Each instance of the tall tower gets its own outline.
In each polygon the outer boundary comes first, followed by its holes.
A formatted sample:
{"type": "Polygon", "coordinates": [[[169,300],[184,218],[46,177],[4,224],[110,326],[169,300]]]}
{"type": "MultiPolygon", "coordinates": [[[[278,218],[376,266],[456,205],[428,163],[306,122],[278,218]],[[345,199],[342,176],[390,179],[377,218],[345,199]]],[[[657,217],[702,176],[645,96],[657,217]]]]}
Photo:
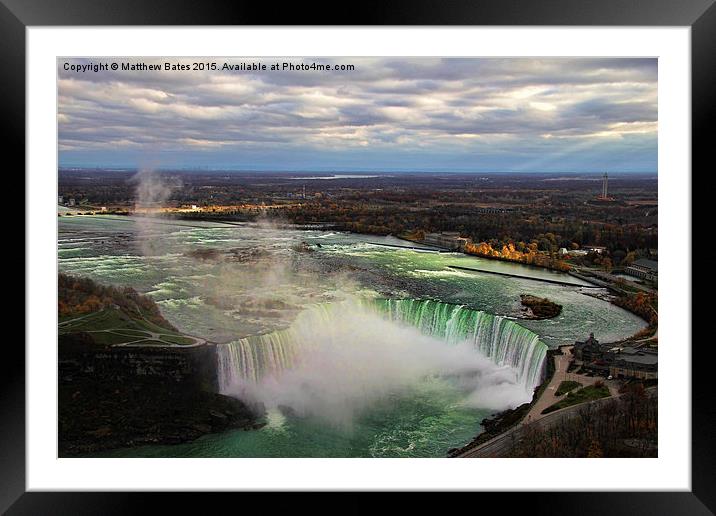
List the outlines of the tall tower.
{"type": "Polygon", "coordinates": [[[605,172],[603,176],[602,195],[602,199],[606,200],[608,197],[608,174],[605,172]]]}

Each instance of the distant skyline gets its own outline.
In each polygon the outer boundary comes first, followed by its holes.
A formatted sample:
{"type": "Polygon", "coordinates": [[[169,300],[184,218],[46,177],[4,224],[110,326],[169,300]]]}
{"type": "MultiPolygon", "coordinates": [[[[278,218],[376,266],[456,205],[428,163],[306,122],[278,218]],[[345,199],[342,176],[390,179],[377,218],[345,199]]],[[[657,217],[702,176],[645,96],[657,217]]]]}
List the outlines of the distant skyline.
{"type": "Polygon", "coordinates": [[[504,172],[657,172],[657,59],[493,58],[302,58],[228,59],[224,58],[98,59],[58,59],[58,134],[60,167],[175,168],[335,172],[353,171],[504,172]],[[355,65],[354,71],[106,71],[80,73],[64,70],[64,63],[188,63],[204,61],[235,64],[284,62],[355,65]]]}

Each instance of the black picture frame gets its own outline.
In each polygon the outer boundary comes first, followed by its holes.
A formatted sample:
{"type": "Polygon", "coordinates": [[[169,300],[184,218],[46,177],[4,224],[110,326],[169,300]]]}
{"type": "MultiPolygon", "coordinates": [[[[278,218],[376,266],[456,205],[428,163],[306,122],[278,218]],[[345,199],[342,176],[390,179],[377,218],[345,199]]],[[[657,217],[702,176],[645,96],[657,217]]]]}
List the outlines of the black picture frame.
{"type": "MultiPolygon", "coordinates": [[[[378,3],[344,4],[311,8],[302,3],[194,2],[161,0],[0,0],[0,72],[1,76],[0,119],[5,127],[6,158],[16,157],[15,163],[25,168],[25,31],[27,26],[156,25],[316,25],[321,19],[327,25],[422,25],[691,26],[692,44],[692,154],[694,166],[706,163],[712,147],[710,125],[716,113],[716,8],[713,0],[459,0],[438,3],[428,0],[406,0],[378,3]]],[[[146,509],[147,498],[158,498],[166,513],[189,507],[183,494],[25,492],[25,352],[18,346],[5,345],[0,363],[0,510],[9,514],[123,514],[146,509]]],[[[536,493],[509,494],[510,500],[528,503],[531,514],[709,514],[716,512],[716,427],[716,411],[708,382],[710,366],[708,360],[695,360],[692,365],[692,492],[536,493]]],[[[480,504],[487,509],[489,502],[504,504],[504,493],[481,494],[480,504]]],[[[213,504],[225,501],[212,499],[213,504]]]]}

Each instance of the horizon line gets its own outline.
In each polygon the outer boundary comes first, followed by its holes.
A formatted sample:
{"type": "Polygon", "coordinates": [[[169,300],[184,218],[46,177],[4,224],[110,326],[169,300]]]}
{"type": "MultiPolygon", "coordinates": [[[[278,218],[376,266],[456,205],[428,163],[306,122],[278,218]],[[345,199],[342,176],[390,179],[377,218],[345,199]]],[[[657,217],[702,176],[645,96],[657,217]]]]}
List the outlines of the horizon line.
{"type": "Polygon", "coordinates": [[[602,169],[587,171],[553,171],[497,170],[489,171],[444,169],[440,170],[412,169],[335,169],[331,170],[321,169],[285,169],[217,168],[201,166],[193,167],[147,167],[103,165],[59,165],[57,170],[118,171],[129,171],[150,170],[158,172],[214,172],[235,173],[239,172],[266,173],[311,174],[345,174],[349,173],[358,174],[385,174],[406,173],[427,174],[431,173],[438,174],[518,174],[522,175],[535,174],[547,174],[551,175],[570,174],[612,174],[616,175],[633,174],[651,174],[658,175],[658,170],[648,170],[619,171],[602,169]]]}

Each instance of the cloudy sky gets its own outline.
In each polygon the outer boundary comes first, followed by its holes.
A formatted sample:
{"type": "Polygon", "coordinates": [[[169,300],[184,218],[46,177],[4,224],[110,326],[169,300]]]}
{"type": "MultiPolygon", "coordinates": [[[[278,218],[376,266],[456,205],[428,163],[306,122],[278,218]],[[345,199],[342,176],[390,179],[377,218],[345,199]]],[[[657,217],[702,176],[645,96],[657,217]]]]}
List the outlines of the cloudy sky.
{"type": "Polygon", "coordinates": [[[58,59],[59,166],[82,166],[180,168],[201,167],[244,170],[335,171],[355,170],[597,172],[657,172],[657,59],[439,59],[435,58],[237,59],[133,59],[58,59]],[[276,62],[355,65],[353,71],[118,71],[80,72],[65,70],[65,64],[160,62],[189,64],[198,61],[235,64],[257,62],[270,66],[276,62]]]}

